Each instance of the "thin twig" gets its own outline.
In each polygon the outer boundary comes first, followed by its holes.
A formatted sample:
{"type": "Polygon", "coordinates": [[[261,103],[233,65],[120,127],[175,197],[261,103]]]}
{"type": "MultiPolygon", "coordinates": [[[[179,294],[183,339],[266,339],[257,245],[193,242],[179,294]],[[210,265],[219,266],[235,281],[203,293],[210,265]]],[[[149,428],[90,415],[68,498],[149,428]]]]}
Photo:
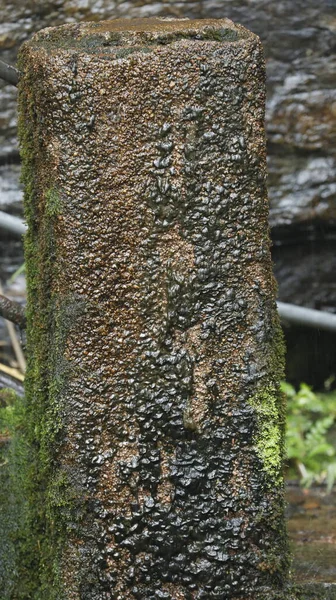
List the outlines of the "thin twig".
{"type": "Polygon", "coordinates": [[[26,328],[26,316],[24,310],[19,303],[15,302],[4,296],[0,294],[0,316],[8,320],[13,322],[18,325],[23,329],[26,328]]]}
{"type": "Polygon", "coordinates": [[[4,80],[7,83],[12,85],[16,87],[19,81],[19,71],[12,66],[0,60],[0,78],[4,80]]]}
{"type": "Polygon", "coordinates": [[[6,320],[6,323],[11,342],[17,362],[21,371],[24,374],[26,370],[26,360],[23,352],[14,326],[12,322],[6,320]]]}
{"type": "MultiPolygon", "coordinates": [[[[0,364],[0,376],[1,378],[1,373],[8,375],[12,378],[21,382],[25,381],[24,380],[24,376],[19,370],[12,367],[8,367],[8,366],[1,363],[0,364]]],[[[12,387],[6,383],[6,387],[12,387]]],[[[2,383],[0,380],[0,384],[2,383]]]]}

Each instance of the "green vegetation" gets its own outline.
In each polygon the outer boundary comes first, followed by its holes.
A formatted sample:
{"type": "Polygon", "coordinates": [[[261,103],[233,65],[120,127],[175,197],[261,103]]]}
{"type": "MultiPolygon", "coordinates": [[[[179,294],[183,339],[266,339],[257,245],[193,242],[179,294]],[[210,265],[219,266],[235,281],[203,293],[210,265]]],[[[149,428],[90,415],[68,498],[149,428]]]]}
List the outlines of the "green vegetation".
{"type": "Polygon", "coordinates": [[[57,190],[53,187],[52,187],[46,192],[45,196],[46,206],[46,214],[50,217],[54,217],[58,215],[61,211],[61,202],[59,194],[57,190]]]}
{"type": "Polygon", "coordinates": [[[248,401],[256,410],[258,417],[258,434],[255,441],[258,457],[262,460],[264,470],[272,477],[272,482],[281,483],[282,440],[282,430],[279,412],[279,400],[277,391],[270,386],[270,388],[260,392],[248,401]]]}
{"type": "Polygon", "coordinates": [[[336,479],[336,391],[325,393],[314,393],[308,385],[302,384],[297,392],[292,385],[284,382],[281,387],[287,398],[287,431],[286,435],[287,457],[287,477],[296,479],[299,475],[302,484],[307,487],[314,483],[326,483],[328,491],[330,491],[336,479]]]}
{"type": "Polygon", "coordinates": [[[14,415],[16,400],[17,396],[13,390],[5,388],[0,391],[0,432],[4,435],[10,435],[10,429],[12,429],[11,425],[13,425],[14,415]]]}
{"type": "MultiPolygon", "coordinates": [[[[26,489],[23,475],[26,464],[27,449],[25,439],[22,433],[24,419],[23,402],[11,389],[2,389],[0,393],[0,518],[0,586],[2,599],[12,598],[18,600],[21,596],[15,596],[14,589],[17,577],[16,549],[22,542],[22,532],[25,528],[27,515],[27,506],[25,498],[26,489]]],[[[26,595],[27,600],[30,595],[26,595]]]]}
{"type": "MultiPolygon", "coordinates": [[[[15,501],[18,505],[18,516],[14,525],[7,519],[0,530],[0,536],[4,530],[7,540],[10,536],[12,540],[10,549],[5,551],[5,557],[10,554],[11,561],[0,568],[0,582],[10,580],[9,589],[1,589],[0,600],[60,600],[64,597],[62,583],[59,579],[59,557],[65,544],[64,521],[57,505],[67,506],[65,477],[58,467],[57,456],[61,441],[61,422],[55,416],[61,414],[59,397],[63,373],[55,373],[56,353],[64,354],[55,330],[60,310],[53,293],[53,286],[57,248],[54,232],[62,206],[60,194],[52,178],[52,171],[43,168],[44,145],[43,126],[38,117],[39,102],[45,91],[39,65],[34,72],[27,72],[24,49],[18,62],[21,73],[19,108],[19,131],[21,154],[23,164],[22,180],[25,185],[25,214],[29,229],[25,237],[25,255],[27,271],[28,304],[27,309],[27,357],[28,361],[25,385],[25,398],[17,401],[14,410],[9,402],[3,408],[3,424],[11,439],[7,453],[8,506],[15,501]],[[11,420],[15,425],[9,428],[11,420]],[[18,504],[16,498],[22,498],[18,504]],[[61,496],[56,498],[58,491],[61,496]]],[[[6,506],[5,500],[0,498],[0,506],[6,506]]]]}

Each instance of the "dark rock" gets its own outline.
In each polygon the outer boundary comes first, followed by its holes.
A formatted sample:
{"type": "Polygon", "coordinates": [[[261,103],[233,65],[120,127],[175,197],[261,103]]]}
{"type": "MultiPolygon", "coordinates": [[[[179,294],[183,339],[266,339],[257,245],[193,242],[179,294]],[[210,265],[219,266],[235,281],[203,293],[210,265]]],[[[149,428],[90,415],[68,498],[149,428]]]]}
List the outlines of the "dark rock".
{"type": "MultiPolygon", "coordinates": [[[[273,250],[274,268],[279,288],[279,296],[283,302],[294,303],[323,311],[336,312],[336,286],[335,282],[336,260],[336,235],[332,228],[328,227],[322,222],[312,223],[299,227],[284,227],[272,230],[276,240],[282,239],[281,245],[275,243],[273,250]]],[[[285,326],[287,353],[286,367],[288,380],[298,386],[303,380],[317,389],[322,389],[326,380],[335,373],[336,357],[336,338],[335,333],[311,329],[307,327],[285,326]]]]}

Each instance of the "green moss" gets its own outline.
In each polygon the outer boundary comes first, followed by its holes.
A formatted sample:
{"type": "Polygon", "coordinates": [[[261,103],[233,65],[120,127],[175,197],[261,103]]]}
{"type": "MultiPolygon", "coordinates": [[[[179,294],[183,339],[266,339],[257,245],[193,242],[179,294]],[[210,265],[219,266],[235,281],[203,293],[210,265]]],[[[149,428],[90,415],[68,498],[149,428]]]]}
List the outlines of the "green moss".
{"type": "Polygon", "coordinates": [[[254,437],[254,442],[257,454],[261,461],[265,472],[269,478],[270,485],[283,485],[283,472],[282,468],[285,450],[286,406],[285,396],[280,389],[280,382],[284,379],[285,363],[285,351],[284,338],[277,312],[273,309],[270,327],[268,351],[267,381],[263,386],[256,390],[255,394],[247,401],[254,408],[257,418],[257,430],[254,437]]]}
{"type": "MultiPolygon", "coordinates": [[[[27,515],[27,504],[24,484],[26,460],[28,452],[22,432],[24,425],[24,419],[23,400],[17,396],[10,390],[6,390],[1,399],[7,398],[0,410],[0,424],[2,443],[0,443],[0,570],[0,580],[1,598],[13,600],[24,598],[29,599],[31,590],[30,585],[26,585],[23,593],[21,593],[21,580],[16,578],[17,570],[17,551],[22,543],[22,532],[25,528],[27,515]]],[[[34,555],[32,553],[30,565],[33,565],[34,555]]],[[[20,574],[25,578],[26,568],[20,574]]]]}
{"type": "Polygon", "coordinates": [[[202,40],[216,41],[220,42],[231,41],[235,41],[242,37],[242,32],[239,33],[235,30],[227,28],[219,28],[221,29],[214,28],[210,28],[202,32],[202,40]]]}
{"type": "Polygon", "coordinates": [[[267,474],[271,476],[272,480],[279,482],[282,478],[282,469],[281,471],[282,461],[283,433],[281,423],[279,407],[279,396],[275,388],[269,387],[268,389],[259,392],[249,399],[249,404],[256,410],[258,431],[255,437],[254,441],[257,453],[267,474]]]}
{"type": "MultiPolygon", "coordinates": [[[[16,401],[18,397],[17,393],[12,389],[6,388],[4,388],[0,390],[0,416],[1,414],[1,409],[6,409],[6,408],[15,406],[16,401]]],[[[0,431],[1,429],[1,419],[0,421],[0,431]]]]}
{"type": "Polygon", "coordinates": [[[166,33],[160,37],[147,40],[147,43],[151,43],[155,45],[161,44],[164,45],[173,43],[178,41],[185,40],[209,41],[220,42],[229,42],[236,41],[242,37],[242,33],[232,29],[226,28],[221,28],[209,27],[199,31],[179,31],[170,33],[166,33]]]}
{"type": "Polygon", "coordinates": [[[57,245],[55,235],[56,218],[61,212],[61,199],[50,173],[44,166],[43,130],[37,115],[39,103],[44,92],[41,73],[25,67],[25,51],[23,48],[18,66],[23,74],[20,84],[19,105],[19,133],[23,166],[22,177],[25,188],[25,213],[28,224],[28,232],[25,237],[25,252],[27,271],[28,300],[27,305],[27,352],[28,360],[25,387],[25,398],[9,403],[0,402],[2,410],[12,414],[15,424],[6,457],[7,489],[7,505],[0,494],[1,514],[5,513],[2,506],[8,506],[8,512],[15,515],[15,521],[8,519],[0,531],[6,531],[6,537],[12,541],[3,551],[1,576],[9,585],[1,585],[1,600],[62,600],[66,595],[60,575],[61,552],[66,544],[66,532],[69,520],[69,514],[74,515],[76,511],[76,494],[67,479],[67,475],[58,466],[58,456],[63,441],[62,399],[66,386],[67,366],[63,357],[67,328],[71,326],[68,305],[73,303],[73,299],[57,300],[53,289],[56,272],[57,245]]]}
{"type": "Polygon", "coordinates": [[[56,188],[53,187],[46,191],[45,198],[45,204],[46,208],[45,208],[47,216],[54,217],[61,213],[61,201],[60,196],[56,188]]]}

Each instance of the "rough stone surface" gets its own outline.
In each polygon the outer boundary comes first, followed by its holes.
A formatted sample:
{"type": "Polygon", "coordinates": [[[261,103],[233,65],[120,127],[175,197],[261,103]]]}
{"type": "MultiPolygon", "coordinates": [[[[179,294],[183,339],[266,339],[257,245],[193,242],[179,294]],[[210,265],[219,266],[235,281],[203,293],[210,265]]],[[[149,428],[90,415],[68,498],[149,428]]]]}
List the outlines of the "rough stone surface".
{"type": "Polygon", "coordinates": [[[29,291],[26,438],[29,448],[25,520],[22,525],[18,571],[20,594],[16,596],[51,600],[194,599],[270,600],[291,598],[287,576],[288,561],[283,506],[282,464],[284,413],[278,387],[283,365],[283,348],[276,311],[269,245],[264,129],[264,63],[259,39],[241,27],[226,21],[161,21],[67,26],[43,31],[21,50],[20,126],[29,231],[26,246],[29,291]]]}
{"type": "MultiPolygon", "coordinates": [[[[66,23],[128,16],[133,17],[159,15],[196,18],[227,17],[241,23],[260,36],[265,49],[267,64],[267,89],[266,126],[268,138],[268,179],[272,233],[275,243],[281,242],[285,246],[274,251],[276,274],[279,285],[279,299],[335,312],[336,300],[333,263],[330,259],[330,254],[336,255],[335,236],[329,235],[331,227],[335,230],[336,199],[335,190],[336,173],[335,132],[335,40],[336,0],[259,0],[201,0],[158,2],[147,0],[114,1],[110,0],[50,0],[29,2],[0,0],[0,50],[2,59],[15,64],[18,47],[36,31],[44,27],[66,23]],[[314,262],[321,266],[320,286],[316,286],[316,277],[310,278],[309,259],[311,252],[308,248],[312,228],[314,235],[314,262]],[[308,252],[302,265],[295,257],[308,252]],[[292,282],[305,282],[299,288],[292,282]],[[291,244],[286,245],[289,233],[291,244]]],[[[22,197],[19,181],[15,110],[16,90],[0,83],[0,199],[3,210],[17,211],[22,197]]],[[[334,372],[334,358],[335,338],[327,346],[327,360],[322,363],[321,354],[315,353],[321,366],[316,377],[311,378],[312,369],[305,368],[296,373],[297,379],[320,385],[334,372]]],[[[311,331],[292,331],[303,340],[298,350],[300,356],[306,356],[306,348],[312,348],[311,331]]],[[[297,351],[286,334],[289,364],[293,364],[297,351]]]]}

